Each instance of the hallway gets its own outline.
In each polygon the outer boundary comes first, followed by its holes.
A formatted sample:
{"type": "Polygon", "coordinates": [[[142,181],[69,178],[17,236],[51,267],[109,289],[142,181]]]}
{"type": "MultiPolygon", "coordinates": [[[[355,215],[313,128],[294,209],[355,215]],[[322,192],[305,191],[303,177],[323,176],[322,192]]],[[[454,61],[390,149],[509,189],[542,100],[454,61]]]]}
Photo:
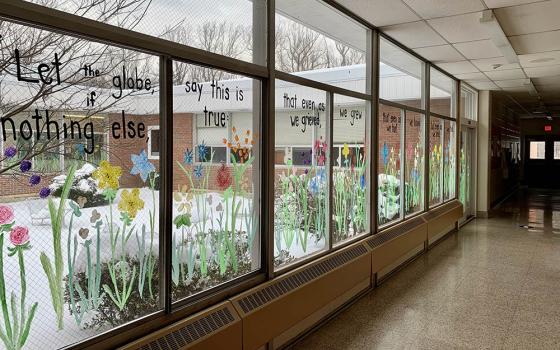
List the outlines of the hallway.
{"type": "Polygon", "coordinates": [[[531,190],[519,193],[508,200],[491,219],[478,219],[469,223],[428,252],[392,276],[387,281],[297,344],[293,349],[546,349],[560,349],[560,336],[558,329],[560,312],[560,192],[550,195],[550,191],[531,190]],[[530,228],[519,227],[528,224],[530,228]]]}

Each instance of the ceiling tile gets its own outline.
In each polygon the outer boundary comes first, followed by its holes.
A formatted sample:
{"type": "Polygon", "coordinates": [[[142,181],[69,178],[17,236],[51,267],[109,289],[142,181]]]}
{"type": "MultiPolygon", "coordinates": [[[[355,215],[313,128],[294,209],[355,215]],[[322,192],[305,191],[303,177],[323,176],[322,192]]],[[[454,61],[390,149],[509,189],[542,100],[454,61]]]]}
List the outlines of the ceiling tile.
{"type": "Polygon", "coordinates": [[[560,12],[560,1],[542,1],[528,4],[497,9],[494,12],[506,35],[515,35],[542,32],[560,29],[560,21],[558,21],[558,15],[560,12]]]}
{"type": "Polygon", "coordinates": [[[428,23],[447,40],[452,43],[465,42],[469,41],[489,39],[490,36],[486,29],[480,24],[479,20],[481,16],[480,12],[474,13],[460,15],[428,20],[428,23]]]}
{"type": "Polygon", "coordinates": [[[444,1],[440,0],[402,0],[407,4],[419,15],[426,19],[456,15],[484,10],[485,8],[479,0],[448,0],[444,1]]]}
{"type": "Polygon", "coordinates": [[[513,69],[509,70],[503,70],[489,71],[484,73],[491,79],[495,81],[498,80],[520,79],[526,78],[526,77],[522,69],[513,69]]]}
{"type": "Polygon", "coordinates": [[[335,0],[339,3],[354,13],[360,16],[367,21],[378,27],[416,21],[421,20],[413,11],[400,1],[372,0],[335,0]]]}
{"type": "Polygon", "coordinates": [[[524,55],[518,55],[522,67],[535,67],[555,65],[560,65],[560,51],[551,51],[549,52],[539,53],[524,55]]]}
{"type": "Polygon", "coordinates": [[[434,46],[414,49],[414,51],[426,59],[430,61],[435,63],[442,62],[452,62],[464,60],[464,58],[453,46],[449,45],[442,45],[438,46],[434,46]]]}
{"type": "Polygon", "coordinates": [[[504,57],[497,57],[495,58],[474,60],[470,61],[479,69],[484,72],[489,71],[501,70],[521,68],[518,63],[509,64],[504,57]]]}
{"type": "Polygon", "coordinates": [[[468,59],[479,59],[499,57],[503,55],[491,40],[482,40],[480,41],[476,41],[468,42],[453,44],[454,47],[468,59]]]}
{"type": "Polygon", "coordinates": [[[468,61],[459,61],[461,62],[443,63],[437,64],[437,66],[444,70],[453,75],[458,74],[476,72],[479,70],[468,61]]]}
{"type": "Polygon", "coordinates": [[[499,90],[500,88],[492,82],[473,82],[469,84],[479,90],[499,90]]]}
{"type": "Polygon", "coordinates": [[[485,4],[490,8],[498,8],[503,7],[520,5],[535,2],[535,0],[484,0],[485,4]]]}
{"type": "Polygon", "coordinates": [[[529,81],[529,79],[514,79],[510,80],[506,80],[498,81],[495,82],[499,87],[504,88],[513,88],[524,87],[526,91],[527,89],[526,83],[527,85],[529,81]]]}
{"type": "Polygon", "coordinates": [[[408,23],[391,26],[383,27],[382,31],[409,48],[417,48],[422,47],[442,45],[446,44],[444,40],[432,29],[423,21],[408,23]]]}
{"type": "Polygon", "coordinates": [[[536,78],[547,77],[556,75],[560,75],[560,65],[556,65],[554,66],[549,66],[537,67],[525,68],[525,71],[530,78],[536,78]]]}
{"type": "Polygon", "coordinates": [[[507,37],[517,54],[526,54],[538,52],[543,52],[547,51],[560,50],[560,30],[550,31],[546,32],[507,37]]]}
{"type": "Polygon", "coordinates": [[[489,80],[486,75],[480,72],[473,72],[471,73],[455,74],[454,76],[458,79],[468,81],[489,81],[489,80]]]}

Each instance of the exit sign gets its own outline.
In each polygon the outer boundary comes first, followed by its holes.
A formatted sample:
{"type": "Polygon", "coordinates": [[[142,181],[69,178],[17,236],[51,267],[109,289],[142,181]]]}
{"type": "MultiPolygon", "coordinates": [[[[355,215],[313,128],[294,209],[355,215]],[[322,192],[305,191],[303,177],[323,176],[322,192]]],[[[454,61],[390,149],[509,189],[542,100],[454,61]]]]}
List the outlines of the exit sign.
{"type": "Polygon", "coordinates": [[[544,131],[547,132],[551,132],[552,130],[552,126],[550,125],[545,125],[544,127],[544,131]]]}

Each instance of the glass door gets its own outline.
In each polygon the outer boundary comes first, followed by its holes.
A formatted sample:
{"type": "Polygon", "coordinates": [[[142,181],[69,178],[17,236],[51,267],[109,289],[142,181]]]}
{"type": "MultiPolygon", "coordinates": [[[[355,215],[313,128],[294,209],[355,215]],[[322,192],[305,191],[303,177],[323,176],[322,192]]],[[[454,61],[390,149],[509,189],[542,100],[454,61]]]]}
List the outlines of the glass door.
{"type": "Polygon", "coordinates": [[[464,211],[463,221],[464,221],[475,215],[474,195],[475,183],[474,161],[476,152],[475,143],[475,133],[476,129],[464,126],[461,131],[460,154],[459,194],[459,200],[463,203],[464,211]]]}

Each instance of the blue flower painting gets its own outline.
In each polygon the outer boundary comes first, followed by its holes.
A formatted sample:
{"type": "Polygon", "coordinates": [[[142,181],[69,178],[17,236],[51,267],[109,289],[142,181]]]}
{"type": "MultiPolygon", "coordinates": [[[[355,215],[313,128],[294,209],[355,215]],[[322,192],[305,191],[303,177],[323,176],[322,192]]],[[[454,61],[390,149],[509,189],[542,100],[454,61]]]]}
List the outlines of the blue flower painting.
{"type": "Polygon", "coordinates": [[[201,144],[197,145],[197,149],[198,153],[199,161],[206,161],[206,157],[208,152],[208,148],[203,141],[201,144]]]}
{"type": "Polygon", "coordinates": [[[386,166],[388,162],[389,153],[389,149],[387,143],[384,143],[382,152],[383,160],[384,165],[386,166]]]}
{"type": "Polygon", "coordinates": [[[193,162],[193,151],[187,148],[184,154],[184,163],[187,165],[191,165],[193,162]]]}
{"type": "Polygon", "coordinates": [[[149,161],[145,150],[143,150],[137,155],[131,154],[131,158],[133,166],[130,172],[133,175],[139,175],[145,183],[148,178],[149,174],[155,171],[155,166],[149,161]]]}
{"type": "Polygon", "coordinates": [[[196,179],[200,179],[203,175],[203,169],[202,165],[198,165],[193,169],[193,173],[196,179]]]}

